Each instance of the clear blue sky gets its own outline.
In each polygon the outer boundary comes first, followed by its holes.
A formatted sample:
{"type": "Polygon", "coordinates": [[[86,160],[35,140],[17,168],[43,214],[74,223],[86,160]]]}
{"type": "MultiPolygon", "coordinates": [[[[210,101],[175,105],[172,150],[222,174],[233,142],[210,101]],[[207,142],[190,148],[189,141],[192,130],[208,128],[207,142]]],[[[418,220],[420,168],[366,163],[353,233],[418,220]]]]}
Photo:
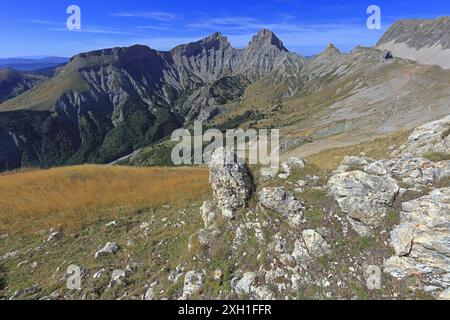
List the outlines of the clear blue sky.
{"type": "Polygon", "coordinates": [[[373,45],[392,22],[401,18],[431,18],[444,15],[450,15],[450,5],[448,0],[369,0],[328,1],[320,0],[229,0],[223,1],[207,0],[57,0],[11,0],[0,2],[0,57],[53,55],[54,56],[71,56],[78,53],[100,48],[131,45],[137,43],[144,44],[156,49],[167,50],[178,44],[199,39],[216,31],[221,31],[235,47],[244,47],[255,32],[262,28],[271,29],[283,40],[287,48],[304,55],[312,55],[322,50],[329,43],[333,43],[343,51],[347,51],[358,45],[373,45]],[[66,9],[71,3],[80,6],[82,14],[82,29],[78,31],[70,31],[65,27],[67,18],[66,9]],[[383,30],[367,30],[366,25],[366,9],[371,3],[381,7],[383,30]]]}

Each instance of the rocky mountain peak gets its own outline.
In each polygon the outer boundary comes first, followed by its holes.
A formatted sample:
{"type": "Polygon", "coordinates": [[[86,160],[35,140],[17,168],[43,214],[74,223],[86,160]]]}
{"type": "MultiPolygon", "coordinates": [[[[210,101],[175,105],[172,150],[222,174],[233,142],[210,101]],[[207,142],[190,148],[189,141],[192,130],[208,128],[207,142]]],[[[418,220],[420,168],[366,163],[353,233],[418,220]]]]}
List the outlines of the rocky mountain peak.
{"type": "Polygon", "coordinates": [[[340,50],[331,43],[326,47],[326,49],[316,56],[315,57],[315,61],[326,61],[331,58],[333,57],[340,56],[341,54],[340,50]]]}
{"type": "Polygon", "coordinates": [[[253,37],[249,44],[249,47],[254,48],[261,48],[269,46],[274,46],[278,48],[279,50],[288,52],[288,51],[284,46],[283,42],[271,31],[267,29],[262,29],[255,35],[253,37]]]}
{"type": "Polygon", "coordinates": [[[216,32],[203,39],[204,42],[219,41],[224,41],[228,42],[227,37],[223,36],[221,32],[216,32]]]}
{"type": "Polygon", "coordinates": [[[206,51],[213,50],[218,50],[222,49],[231,48],[231,45],[226,37],[223,36],[220,32],[216,32],[209,36],[198,41],[189,43],[188,44],[180,45],[171,50],[172,54],[176,55],[195,56],[201,54],[205,49],[206,51]]]}
{"type": "Polygon", "coordinates": [[[333,44],[332,43],[328,44],[328,45],[323,53],[330,54],[338,54],[340,55],[341,54],[340,50],[333,44]]]}
{"type": "Polygon", "coordinates": [[[329,50],[341,52],[339,50],[334,44],[330,43],[329,43],[326,48],[326,50],[329,50]]]}

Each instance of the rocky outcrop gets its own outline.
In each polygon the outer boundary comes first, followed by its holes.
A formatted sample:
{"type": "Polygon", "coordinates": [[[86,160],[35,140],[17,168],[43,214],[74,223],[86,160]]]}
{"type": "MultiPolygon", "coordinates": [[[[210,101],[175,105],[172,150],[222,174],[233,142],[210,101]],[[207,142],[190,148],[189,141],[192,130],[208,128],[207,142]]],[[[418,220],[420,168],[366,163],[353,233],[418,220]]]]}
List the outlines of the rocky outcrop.
{"type": "Polygon", "coordinates": [[[407,142],[398,149],[393,152],[393,156],[408,154],[415,156],[423,156],[430,153],[449,153],[450,147],[450,115],[435,122],[428,123],[415,129],[409,137],[407,142]]]}
{"type": "Polygon", "coordinates": [[[210,169],[210,183],[214,193],[214,196],[223,215],[228,218],[232,218],[235,210],[245,207],[248,200],[252,192],[252,180],[246,165],[242,160],[237,158],[236,154],[232,150],[220,148],[212,155],[209,167],[210,169]]]}
{"type": "Polygon", "coordinates": [[[375,161],[363,167],[364,171],[371,174],[375,174],[381,176],[388,176],[393,177],[407,186],[411,186],[426,185],[441,180],[450,176],[450,161],[433,162],[421,157],[414,157],[406,155],[405,156],[384,160],[375,161]]]}
{"type": "Polygon", "coordinates": [[[282,215],[290,220],[297,220],[301,218],[302,213],[302,209],[304,209],[304,206],[301,201],[297,200],[294,195],[289,193],[282,186],[277,188],[264,188],[260,191],[259,196],[259,201],[262,206],[266,208],[274,211],[282,215]]]}
{"type": "Polygon", "coordinates": [[[385,262],[384,271],[397,278],[403,278],[421,274],[423,280],[427,286],[426,289],[432,292],[446,290],[450,285],[450,192],[450,188],[434,189],[429,195],[402,204],[401,223],[391,232],[391,242],[397,255],[392,257],[385,262]]]}
{"type": "Polygon", "coordinates": [[[374,229],[380,225],[388,210],[393,203],[400,189],[396,181],[391,178],[372,175],[362,171],[354,171],[334,175],[329,179],[328,188],[331,194],[337,202],[341,210],[346,213],[349,221],[356,232],[362,236],[370,235],[374,229]]]}

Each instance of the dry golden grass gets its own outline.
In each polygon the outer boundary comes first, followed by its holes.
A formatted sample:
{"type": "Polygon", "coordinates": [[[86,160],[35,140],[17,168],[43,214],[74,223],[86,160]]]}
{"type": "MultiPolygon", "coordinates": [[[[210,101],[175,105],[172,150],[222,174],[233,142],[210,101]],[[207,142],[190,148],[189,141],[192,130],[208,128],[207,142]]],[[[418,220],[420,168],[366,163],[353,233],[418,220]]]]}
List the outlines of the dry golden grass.
{"type": "Polygon", "coordinates": [[[120,214],[131,213],[141,209],[160,207],[169,203],[172,207],[188,203],[201,197],[209,190],[208,181],[208,171],[203,168],[140,168],[86,165],[45,170],[29,170],[0,175],[0,233],[29,233],[53,227],[60,227],[70,230],[76,230],[84,224],[93,222],[97,219],[112,218],[120,214]]]}

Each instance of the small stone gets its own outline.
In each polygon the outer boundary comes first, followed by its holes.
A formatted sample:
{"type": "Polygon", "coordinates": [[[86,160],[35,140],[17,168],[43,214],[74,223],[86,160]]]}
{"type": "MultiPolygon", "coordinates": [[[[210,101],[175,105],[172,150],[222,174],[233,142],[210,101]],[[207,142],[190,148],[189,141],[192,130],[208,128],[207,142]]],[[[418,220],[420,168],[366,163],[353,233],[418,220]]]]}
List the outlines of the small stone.
{"type": "Polygon", "coordinates": [[[289,178],[290,176],[290,174],[288,173],[281,173],[280,175],[279,173],[279,178],[285,180],[289,178]]]}
{"type": "Polygon", "coordinates": [[[116,253],[119,249],[118,245],[116,243],[112,242],[108,242],[104,247],[95,254],[95,259],[97,259],[101,257],[116,253]]]}
{"type": "Polygon", "coordinates": [[[16,291],[14,293],[9,299],[10,300],[14,300],[21,297],[34,295],[40,292],[41,290],[41,288],[37,285],[33,285],[33,286],[28,288],[16,291]]]}
{"type": "Polygon", "coordinates": [[[106,224],[105,226],[109,228],[115,228],[117,226],[117,222],[115,221],[116,220],[112,221],[106,224]]]}
{"type": "Polygon", "coordinates": [[[260,191],[259,196],[259,200],[261,205],[266,208],[274,211],[279,213],[283,215],[287,218],[294,215],[301,215],[304,205],[299,201],[295,197],[295,196],[289,193],[283,188],[279,187],[280,188],[264,188],[260,191]]]}
{"type": "Polygon", "coordinates": [[[260,171],[260,175],[263,181],[264,180],[270,180],[276,177],[278,173],[279,169],[277,168],[261,168],[260,171]]]}
{"type": "Polygon", "coordinates": [[[107,269],[102,268],[102,269],[98,271],[93,275],[93,279],[97,280],[98,279],[101,277],[106,270],[107,269]]]}
{"type": "Polygon", "coordinates": [[[124,280],[126,277],[126,272],[123,270],[122,270],[116,269],[118,270],[114,270],[111,277],[110,287],[124,284],[124,280]]]}
{"type": "Polygon", "coordinates": [[[151,223],[146,222],[142,222],[140,225],[140,229],[145,229],[149,228],[150,224],[151,223]]]}
{"type": "Polygon", "coordinates": [[[62,239],[63,236],[63,232],[61,231],[54,231],[56,232],[52,232],[49,237],[48,237],[46,241],[49,242],[55,242],[61,239],[62,239]]]}
{"type": "Polygon", "coordinates": [[[306,161],[303,159],[296,157],[291,157],[289,160],[289,164],[296,168],[304,168],[306,165],[306,161]]]}
{"type": "Polygon", "coordinates": [[[298,187],[302,188],[306,186],[307,184],[307,182],[303,180],[298,180],[296,183],[298,187]]]}
{"type": "Polygon", "coordinates": [[[149,301],[154,300],[154,287],[152,286],[150,286],[146,291],[144,295],[144,299],[143,300],[149,301]]]}

